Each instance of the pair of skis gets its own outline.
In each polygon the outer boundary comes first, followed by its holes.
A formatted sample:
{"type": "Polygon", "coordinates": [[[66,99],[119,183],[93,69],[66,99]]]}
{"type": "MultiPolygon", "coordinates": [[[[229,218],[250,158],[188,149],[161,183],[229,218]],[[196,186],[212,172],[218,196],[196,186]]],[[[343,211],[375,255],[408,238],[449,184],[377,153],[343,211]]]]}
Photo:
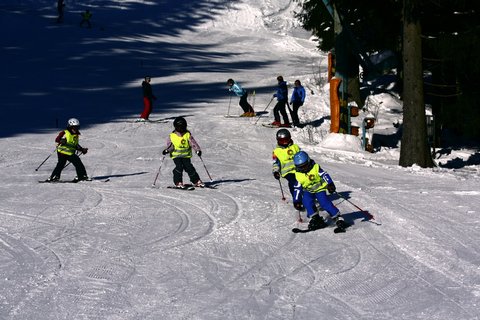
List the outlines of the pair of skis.
{"type": "MultiPolygon", "coordinates": [[[[194,185],[190,184],[185,184],[181,187],[175,186],[167,186],[167,188],[174,189],[182,190],[187,191],[192,191],[196,189],[196,188],[194,185]]],[[[216,189],[216,186],[207,184],[197,187],[204,189],[204,188],[209,189],[216,189]]]]}
{"type": "Polygon", "coordinates": [[[95,181],[102,182],[106,182],[110,181],[110,178],[103,179],[89,178],[90,179],[82,180],[75,180],[77,179],[71,180],[53,180],[53,181],[46,179],[48,180],[43,180],[37,181],[40,183],[50,183],[54,184],[59,183],[75,183],[88,182],[95,181]]]}
{"type": "MultiPolygon", "coordinates": [[[[306,233],[311,232],[322,229],[325,229],[326,227],[325,228],[311,229],[307,229],[293,228],[292,231],[294,233],[306,233]]],[[[345,224],[344,226],[339,226],[335,227],[333,231],[335,234],[340,233],[345,233],[347,228],[351,225],[349,225],[345,224]]]]}

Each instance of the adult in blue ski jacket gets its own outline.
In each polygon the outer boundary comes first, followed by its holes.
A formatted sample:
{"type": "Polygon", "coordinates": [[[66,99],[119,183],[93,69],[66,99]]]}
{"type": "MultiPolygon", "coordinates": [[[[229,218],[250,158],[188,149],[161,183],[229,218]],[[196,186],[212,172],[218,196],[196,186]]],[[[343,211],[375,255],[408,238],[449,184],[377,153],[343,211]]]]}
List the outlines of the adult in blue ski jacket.
{"type": "Polygon", "coordinates": [[[274,121],[272,124],[273,126],[282,127],[290,127],[290,122],[286,110],[286,106],[288,102],[288,89],[287,84],[284,80],[282,76],[277,76],[278,85],[276,91],[276,93],[272,96],[277,98],[277,102],[273,110],[274,114],[274,121]],[[283,125],[280,121],[280,116],[281,114],[284,121],[283,125]]]}
{"type": "Polygon", "coordinates": [[[240,84],[236,82],[232,79],[228,79],[227,82],[228,87],[229,85],[229,91],[230,91],[236,94],[235,95],[240,97],[240,99],[239,104],[242,109],[245,112],[239,116],[243,117],[251,117],[255,116],[255,113],[253,107],[249,104],[247,100],[248,94],[247,90],[243,89],[240,85],[240,84]]]}
{"type": "Polygon", "coordinates": [[[290,103],[293,109],[290,109],[290,113],[292,118],[293,125],[297,127],[300,125],[299,117],[298,116],[298,112],[299,108],[303,105],[305,100],[306,94],[304,87],[301,84],[300,80],[296,79],[294,83],[294,89],[291,96],[290,103]]]}

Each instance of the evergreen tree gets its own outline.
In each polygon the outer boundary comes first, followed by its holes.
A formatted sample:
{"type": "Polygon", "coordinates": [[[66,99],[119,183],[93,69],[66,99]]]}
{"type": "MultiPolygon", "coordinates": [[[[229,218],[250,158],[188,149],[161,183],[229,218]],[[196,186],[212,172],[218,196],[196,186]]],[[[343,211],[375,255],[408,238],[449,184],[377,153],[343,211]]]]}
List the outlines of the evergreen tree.
{"type": "MultiPolygon", "coordinates": [[[[423,57],[423,71],[432,75],[426,82],[425,101],[433,106],[437,130],[447,128],[461,135],[480,140],[480,119],[478,90],[480,80],[480,18],[478,0],[414,0],[416,22],[422,31],[421,38],[423,57]]],[[[403,2],[399,0],[367,1],[343,0],[303,0],[300,11],[296,15],[303,24],[304,28],[310,31],[319,38],[319,48],[324,51],[332,50],[335,43],[333,21],[323,2],[333,2],[357,40],[368,53],[389,49],[401,55],[408,51],[402,50],[402,32],[402,12],[403,2]]],[[[422,96],[414,98],[417,104],[423,99],[423,90],[416,90],[415,93],[422,96]]],[[[416,126],[403,122],[404,130],[415,130],[416,126]]],[[[403,57],[405,64],[399,70],[399,75],[403,77],[402,68],[411,62],[403,57]]],[[[412,162],[405,160],[405,154],[402,158],[403,163],[412,162]]],[[[414,117],[408,116],[404,120],[409,121],[414,117]]],[[[437,131],[437,136],[441,135],[441,131],[437,131]]],[[[422,67],[422,62],[416,66],[422,67]]],[[[414,84],[418,89],[420,84],[414,84]]]]}
{"type": "Polygon", "coordinates": [[[399,164],[404,167],[416,164],[422,167],[433,167],[433,161],[431,157],[427,137],[425,109],[423,95],[423,79],[421,33],[421,28],[418,1],[414,0],[404,0],[403,41],[404,88],[403,105],[403,130],[401,142],[401,148],[399,164]]]}

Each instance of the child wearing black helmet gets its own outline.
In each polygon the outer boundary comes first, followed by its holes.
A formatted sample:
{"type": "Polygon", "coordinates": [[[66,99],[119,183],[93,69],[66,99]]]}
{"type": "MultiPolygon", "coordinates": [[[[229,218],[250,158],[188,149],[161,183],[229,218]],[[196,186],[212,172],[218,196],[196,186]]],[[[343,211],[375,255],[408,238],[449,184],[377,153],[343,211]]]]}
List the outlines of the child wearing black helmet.
{"type": "Polygon", "coordinates": [[[299,146],[292,141],[290,131],[286,129],[279,129],[276,134],[277,145],[272,154],[273,163],[272,166],[272,172],[275,179],[279,180],[281,177],[287,179],[289,190],[294,200],[293,203],[294,207],[298,210],[303,210],[301,193],[295,200],[294,187],[296,185],[297,181],[295,177],[295,166],[293,160],[294,155],[300,151],[299,146]]]}
{"type": "Polygon", "coordinates": [[[306,152],[300,150],[293,158],[296,172],[295,176],[298,182],[295,188],[298,192],[303,191],[303,204],[307,212],[307,217],[311,218],[308,227],[309,230],[314,230],[326,227],[327,224],[322,216],[320,216],[315,205],[315,200],[317,200],[322,208],[327,211],[331,218],[336,224],[339,229],[343,230],[349,226],[344,220],[338,208],[336,208],[327,195],[326,190],[330,193],[336,192],[336,188],[334,183],[328,173],[323,170],[320,166],[310,159],[306,152]]]}
{"type": "Polygon", "coordinates": [[[167,148],[163,150],[162,154],[165,155],[169,153],[174,162],[175,166],[173,173],[173,177],[174,185],[178,188],[186,189],[186,187],[183,183],[183,171],[186,171],[189,176],[191,182],[197,187],[205,187],[205,186],[191,162],[192,152],[192,148],[200,158],[202,153],[202,152],[200,147],[187,128],[187,121],[182,117],[176,117],[173,123],[175,129],[169,136],[167,140],[167,148]]]}

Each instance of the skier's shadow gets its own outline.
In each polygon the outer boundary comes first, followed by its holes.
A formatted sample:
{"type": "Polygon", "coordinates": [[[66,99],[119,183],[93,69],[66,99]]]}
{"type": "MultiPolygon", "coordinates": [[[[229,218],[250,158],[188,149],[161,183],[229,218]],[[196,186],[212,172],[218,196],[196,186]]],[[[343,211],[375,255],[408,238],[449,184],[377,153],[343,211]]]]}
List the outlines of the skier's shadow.
{"type": "MultiPolygon", "coordinates": [[[[346,213],[342,213],[342,217],[346,220],[345,221],[351,225],[354,225],[356,220],[359,220],[363,222],[368,221],[370,220],[368,215],[363,211],[354,211],[352,212],[346,213]]],[[[344,202],[353,207],[353,205],[349,204],[347,200],[351,198],[350,193],[351,195],[351,191],[341,191],[343,192],[338,192],[331,195],[332,199],[332,201],[339,200],[339,202],[337,202],[336,206],[339,204],[344,202]]]]}
{"type": "Polygon", "coordinates": [[[205,184],[210,187],[215,188],[219,185],[221,184],[230,183],[236,183],[240,182],[256,180],[256,179],[247,178],[245,179],[228,179],[218,180],[214,180],[210,182],[206,182],[205,184]]]}
{"type": "Polygon", "coordinates": [[[96,176],[91,179],[96,180],[103,180],[112,178],[116,178],[129,176],[133,176],[145,174],[149,173],[145,171],[143,172],[132,173],[126,174],[116,174],[112,175],[96,176]]]}

